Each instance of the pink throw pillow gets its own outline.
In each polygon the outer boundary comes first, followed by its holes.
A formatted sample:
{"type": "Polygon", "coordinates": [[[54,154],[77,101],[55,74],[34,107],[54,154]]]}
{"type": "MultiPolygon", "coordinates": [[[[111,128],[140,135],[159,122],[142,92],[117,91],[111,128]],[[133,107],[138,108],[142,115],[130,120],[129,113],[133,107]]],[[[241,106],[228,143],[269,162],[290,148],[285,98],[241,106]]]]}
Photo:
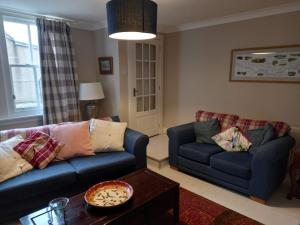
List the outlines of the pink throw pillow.
{"type": "Polygon", "coordinates": [[[65,124],[54,127],[51,131],[51,136],[56,140],[65,145],[64,147],[59,153],[56,157],[57,159],[61,160],[65,160],[73,157],[82,156],[88,156],[95,155],[94,151],[92,150],[92,146],[90,137],[89,132],[89,125],[88,121],[84,121],[86,122],[81,122],[75,123],[65,124]]]}

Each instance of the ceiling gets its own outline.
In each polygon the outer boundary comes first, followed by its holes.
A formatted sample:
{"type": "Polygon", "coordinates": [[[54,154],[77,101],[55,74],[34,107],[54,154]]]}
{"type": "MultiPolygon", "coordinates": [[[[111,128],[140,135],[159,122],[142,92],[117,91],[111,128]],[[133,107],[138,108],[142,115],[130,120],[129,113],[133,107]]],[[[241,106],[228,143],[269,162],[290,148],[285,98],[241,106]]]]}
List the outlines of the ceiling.
{"type": "MultiPolygon", "coordinates": [[[[273,11],[290,6],[291,11],[295,11],[294,4],[300,5],[300,1],[290,0],[154,0],[158,5],[158,22],[160,29],[164,28],[170,30],[185,26],[186,24],[197,23],[235,15],[251,11],[255,11],[263,9],[273,9],[273,11]]],[[[91,24],[97,27],[103,27],[106,23],[106,14],[105,5],[108,0],[0,0],[0,8],[8,8],[20,11],[34,13],[43,14],[66,18],[83,22],[87,24],[91,24]]],[[[299,6],[296,10],[300,10],[299,6]]]]}

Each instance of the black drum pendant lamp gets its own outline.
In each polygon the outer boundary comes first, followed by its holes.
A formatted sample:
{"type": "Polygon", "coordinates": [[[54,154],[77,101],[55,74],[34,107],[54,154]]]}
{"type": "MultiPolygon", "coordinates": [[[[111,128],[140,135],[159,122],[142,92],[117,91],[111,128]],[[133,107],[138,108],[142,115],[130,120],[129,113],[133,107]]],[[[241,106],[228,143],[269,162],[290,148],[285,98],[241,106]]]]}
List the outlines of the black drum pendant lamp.
{"type": "Polygon", "coordinates": [[[108,33],[110,38],[122,40],[143,40],[155,38],[157,33],[157,4],[150,0],[110,0],[106,5],[107,13],[108,33]]]}

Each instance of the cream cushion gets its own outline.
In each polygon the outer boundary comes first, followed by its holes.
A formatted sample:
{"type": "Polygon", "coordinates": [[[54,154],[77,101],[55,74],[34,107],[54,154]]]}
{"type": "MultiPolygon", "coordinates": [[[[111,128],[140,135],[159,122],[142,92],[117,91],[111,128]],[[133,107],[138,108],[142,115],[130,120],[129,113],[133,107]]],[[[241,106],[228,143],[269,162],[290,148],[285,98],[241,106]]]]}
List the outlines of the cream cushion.
{"type": "Polygon", "coordinates": [[[94,119],[90,119],[90,129],[92,145],[94,151],[97,152],[121,151],[124,151],[123,145],[124,143],[124,137],[125,131],[127,127],[127,123],[121,122],[114,122],[94,119]]]}
{"type": "Polygon", "coordinates": [[[24,173],[32,169],[33,167],[26,160],[21,157],[21,155],[14,151],[13,148],[18,144],[25,140],[21,137],[23,136],[18,135],[0,143],[0,182],[2,182],[6,180],[24,173]]]}

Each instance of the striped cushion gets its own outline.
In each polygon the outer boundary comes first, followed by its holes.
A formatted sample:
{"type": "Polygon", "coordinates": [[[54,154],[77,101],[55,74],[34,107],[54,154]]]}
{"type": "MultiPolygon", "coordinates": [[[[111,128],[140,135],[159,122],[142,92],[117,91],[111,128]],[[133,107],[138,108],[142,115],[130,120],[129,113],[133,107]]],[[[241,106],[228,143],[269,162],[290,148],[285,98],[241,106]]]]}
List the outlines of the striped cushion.
{"type": "Polygon", "coordinates": [[[14,150],[18,153],[27,161],[34,167],[42,169],[46,167],[56,156],[63,147],[63,145],[58,142],[45,133],[39,131],[34,133],[14,147],[14,150]]]}
{"type": "Polygon", "coordinates": [[[287,124],[283,122],[273,121],[260,120],[244,119],[239,119],[236,124],[243,132],[247,132],[245,131],[250,130],[262,128],[269,123],[270,124],[274,127],[275,130],[278,137],[284,136],[284,135],[288,134],[290,130],[290,126],[287,124]]]}
{"type": "Polygon", "coordinates": [[[50,135],[50,130],[53,125],[46,125],[44,126],[35,127],[27,128],[23,128],[8,130],[0,131],[0,142],[7,140],[17,135],[21,135],[24,139],[28,137],[34,133],[38,131],[40,131],[46,134],[50,135]]]}
{"type": "Polygon", "coordinates": [[[196,113],[196,120],[197,122],[206,121],[213,119],[218,119],[220,123],[221,127],[222,132],[223,131],[235,125],[239,117],[237,115],[227,114],[218,113],[202,111],[201,110],[196,113]]]}

